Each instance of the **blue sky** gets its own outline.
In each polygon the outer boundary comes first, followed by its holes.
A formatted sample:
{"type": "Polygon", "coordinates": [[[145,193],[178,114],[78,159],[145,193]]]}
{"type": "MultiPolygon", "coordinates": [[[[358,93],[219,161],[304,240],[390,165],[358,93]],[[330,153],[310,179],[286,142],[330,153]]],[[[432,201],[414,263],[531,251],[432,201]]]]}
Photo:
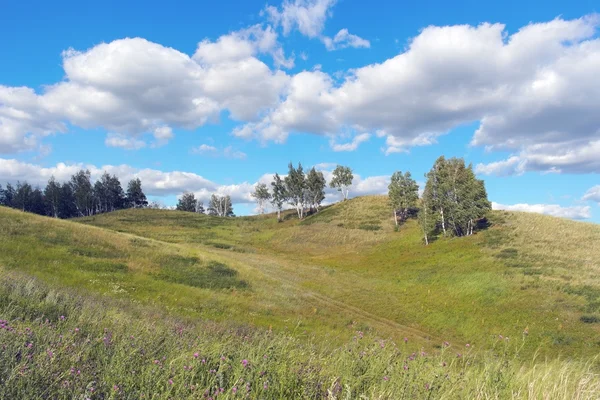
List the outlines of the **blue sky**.
{"type": "MultiPolygon", "coordinates": [[[[42,185],[52,174],[62,181],[80,167],[89,168],[96,176],[105,169],[125,180],[139,175],[151,197],[169,205],[184,191],[192,191],[205,200],[213,191],[232,195],[238,215],[254,212],[249,195],[255,182],[268,181],[273,172],[285,173],[289,161],[317,167],[327,174],[337,163],[351,166],[357,176],[351,195],[384,193],[389,175],[396,170],[410,170],[419,181],[439,155],[464,157],[486,182],[489,196],[497,208],[535,211],[600,223],[600,84],[596,73],[600,69],[599,6],[592,1],[423,2],[408,4],[379,1],[294,0],[281,2],[247,1],[195,2],[173,5],[162,2],[11,2],[2,6],[0,24],[0,182],[23,180],[42,185]]],[[[330,192],[327,201],[336,201],[336,193],[330,192]]]]}

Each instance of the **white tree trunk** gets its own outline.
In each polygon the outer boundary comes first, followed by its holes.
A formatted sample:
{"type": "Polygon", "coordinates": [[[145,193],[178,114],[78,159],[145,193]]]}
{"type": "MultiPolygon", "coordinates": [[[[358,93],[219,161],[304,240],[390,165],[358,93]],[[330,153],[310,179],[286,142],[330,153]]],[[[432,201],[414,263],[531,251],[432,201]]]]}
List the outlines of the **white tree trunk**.
{"type": "Polygon", "coordinates": [[[446,233],[445,222],[443,208],[440,209],[441,218],[442,228],[444,236],[446,236],[446,233]]]}

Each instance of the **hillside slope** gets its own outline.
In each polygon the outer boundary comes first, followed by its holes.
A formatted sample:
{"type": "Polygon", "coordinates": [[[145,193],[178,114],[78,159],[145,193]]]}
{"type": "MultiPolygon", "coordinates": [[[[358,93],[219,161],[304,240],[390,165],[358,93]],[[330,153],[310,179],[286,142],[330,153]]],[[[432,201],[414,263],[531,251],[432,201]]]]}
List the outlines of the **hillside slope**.
{"type": "MultiPolygon", "coordinates": [[[[411,220],[396,233],[385,197],[368,196],[333,205],[299,223],[290,211],[283,223],[277,223],[272,215],[231,219],[223,219],[181,212],[150,210],[129,210],[82,219],[78,222],[131,233],[215,254],[274,280],[312,294],[303,298],[313,315],[302,317],[305,324],[320,316],[337,330],[353,322],[361,324],[361,329],[381,330],[380,334],[401,339],[409,328],[427,338],[459,340],[486,346],[499,335],[521,338],[526,331],[525,351],[533,351],[541,346],[544,353],[596,353],[600,348],[600,325],[596,321],[600,316],[600,282],[597,278],[600,264],[600,226],[526,213],[494,212],[490,215],[491,227],[469,238],[440,239],[427,247],[422,245],[418,228],[411,220]],[[334,316],[355,310],[340,327],[334,316]],[[320,303],[310,303],[316,296],[322,296],[320,303]],[[348,309],[336,309],[336,305],[342,305],[348,309]]],[[[277,316],[280,311],[273,307],[270,312],[277,316]]]]}

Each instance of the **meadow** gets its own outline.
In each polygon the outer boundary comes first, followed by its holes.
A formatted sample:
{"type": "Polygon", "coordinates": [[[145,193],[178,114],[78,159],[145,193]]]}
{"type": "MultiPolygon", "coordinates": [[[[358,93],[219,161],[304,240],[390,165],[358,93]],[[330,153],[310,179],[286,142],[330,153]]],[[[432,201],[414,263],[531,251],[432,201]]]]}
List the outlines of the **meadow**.
{"type": "Polygon", "coordinates": [[[600,348],[600,285],[597,278],[600,265],[600,226],[525,213],[491,212],[487,228],[468,238],[440,238],[424,247],[417,225],[412,219],[396,230],[385,197],[369,196],[332,205],[300,222],[288,211],[280,224],[273,215],[235,218],[220,218],[167,210],[126,210],[65,222],[0,207],[0,346],[0,398],[362,398],[599,398],[598,355],[600,348]]]}

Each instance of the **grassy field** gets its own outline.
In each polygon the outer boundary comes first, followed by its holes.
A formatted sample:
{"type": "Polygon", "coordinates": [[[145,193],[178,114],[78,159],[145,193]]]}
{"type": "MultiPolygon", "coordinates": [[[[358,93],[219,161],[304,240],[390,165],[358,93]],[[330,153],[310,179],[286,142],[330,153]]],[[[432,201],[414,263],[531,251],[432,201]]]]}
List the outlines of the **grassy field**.
{"type": "MultiPolygon", "coordinates": [[[[154,391],[164,398],[196,397],[178,384],[189,371],[185,361],[194,346],[206,349],[214,363],[186,382],[212,395],[223,386],[221,397],[282,398],[354,398],[363,393],[367,398],[438,398],[574,398],[598,398],[597,357],[600,350],[600,226],[524,213],[492,212],[489,227],[471,237],[435,240],[430,246],[423,246],[415,221],[410,221],[396,232],[385,197],[369,196],[333,205],[299,222],[290,211],[281,224],[272,215],[225,219],[175,211],[127,210],[71,221],[58,221],[0,207],[0,272],[3,283],[0,317],[12,330],[0,330],[0,345],[19,346],[13,336],[27,328],[45,332],[39,339],[45,349],[57,346],[57,335],[70,338],[75,325],[89,324],[87,339],[98,344],[84,357],[102,377],[87,377],[76,386],[83,396],[90,381],[102,382],[102,398],[139,398],[154,391]],[[170,365],[159,372],[127,353],[131,335],[150,347],[158,340],[170,365]],[[258,359],[271,351],[251,376],[238,359],[258,359]],[[117,352],[97,337],[104,327],[113,333],[117,352]],[[161,381],[143,385],[139,380],[145,374],[159,374],[161,381]],[[119,382],[119,378],[139,369],[140,378],[119,382]],[[418,359],[420,363],[407,372],[404,365],[418,359]],[[184,327],[185,335],[172,334],[176,326],[184,327]],[[251,390],[246,393],[240,382],[250,382],[251,390]],[[286,370],[285,358],[292,360],[293,369],[286,370]],[[257,369],[272,371],[266,379],[257,369]],[[268,380],[268,391],[257,391],[268,380]]],[[[15,380],[19,393],[36,393],[35,384],[18,377],[23,359],[10,361],[0,374],[0,381],[15,380]]],[[[59,385],[64,376],[55,371],[38,379],[56,379],[53,398],[71,398],[72,391],[59,385]]],[[[37,347],[32,359],[49,364],[47,350],[37,347]]],[[[75,361],[72,354],[65,351],[66,360],[56,361],[58,370],[75,361]]]]}

